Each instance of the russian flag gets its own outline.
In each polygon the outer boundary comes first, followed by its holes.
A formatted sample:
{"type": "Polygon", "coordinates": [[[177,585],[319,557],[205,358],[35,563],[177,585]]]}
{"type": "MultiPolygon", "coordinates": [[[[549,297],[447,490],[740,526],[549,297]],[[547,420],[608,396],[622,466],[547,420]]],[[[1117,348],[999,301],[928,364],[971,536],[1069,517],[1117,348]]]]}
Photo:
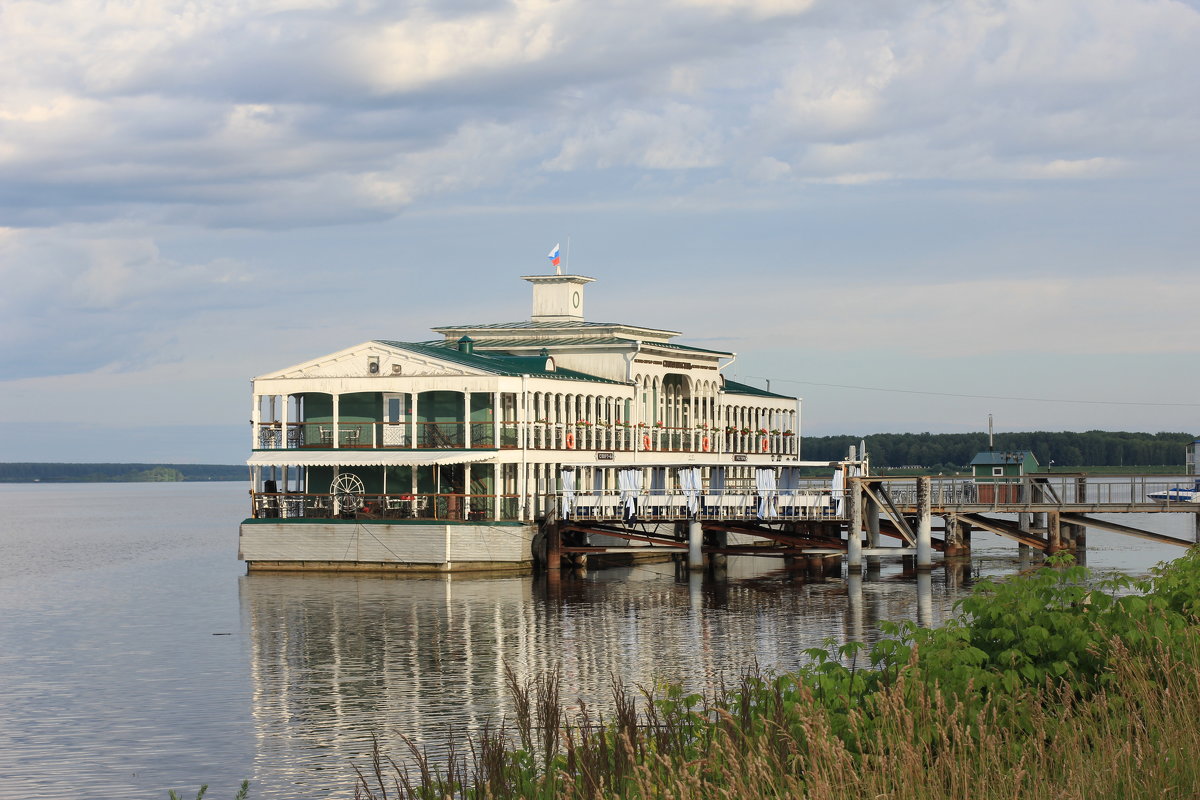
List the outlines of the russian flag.
{"type": "Polygon", "coordinates": [[[552,264],[556,268],[560,266],[560,247],[557,243],[547,256],[550,260],[552,264]]]}

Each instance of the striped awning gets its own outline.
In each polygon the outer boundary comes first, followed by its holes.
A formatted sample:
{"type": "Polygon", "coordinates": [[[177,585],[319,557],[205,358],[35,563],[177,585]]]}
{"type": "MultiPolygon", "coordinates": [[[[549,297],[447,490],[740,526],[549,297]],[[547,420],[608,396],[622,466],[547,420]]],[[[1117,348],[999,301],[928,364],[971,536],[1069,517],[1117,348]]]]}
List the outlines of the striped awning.
{"type": "Polygon", "coordinates": [[[323,466],[346,467],[377,466],[416,466],[471,463],[492,460],[496,451],[474,451],[470,450],[454,451],[410,451],[345,449],[311,450],[279,449],[254,452],[246,463],[250,466],[323,466]]]}

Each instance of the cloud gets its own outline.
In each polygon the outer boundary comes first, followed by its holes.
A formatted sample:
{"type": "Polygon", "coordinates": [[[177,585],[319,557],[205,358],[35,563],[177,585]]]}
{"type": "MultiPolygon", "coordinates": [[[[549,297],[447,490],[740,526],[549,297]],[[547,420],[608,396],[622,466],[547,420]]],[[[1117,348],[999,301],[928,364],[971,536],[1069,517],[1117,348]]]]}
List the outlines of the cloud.
{"type": "Polygon", "coordinates": [[[837,3],[806,0],[689,0],[660,4],[533,0],[386,4],[336,2],[104,4],[88,0],[47,3],[12,0],[0,20],[0,81],[0,225],[35,226],[134,218],[216,227],[278,228],[384,219],[422,202],[459,201],[478,190],[503,190],[510,198],[541,189],[542,180],[591,182],[598,171],[612,174],[603,191],[615,199],[651,187],[676,199],[712,191],[754,193],[757,183],[862,185],[885,180],[1070,180],[1157,175],[1195,161],[1200,122],[1200,85],[1179,79],[1200,67],[1200,17],[1194,8],[1165,0],[1100,0],[1096,2],[837,3]],[[677,174],[669,183],[654,178],[664,170],[677,174]]]}
{"type": "Polygon", "coordinates": [[[212,308],[235,308],[248,302],[244,290],[256,280],[244,265],[224,258],[201,264],[184,264],[163,256],[154,241],[143,237],[77,230],[72,238],[44,231],[6,230],[0,236],[0,279],[6,288],[0,299],[0,337],[7,345],[0,353],[0,380],[108,369],[119,371],[143,365],[149,360],[179,358],[160,346],[185,319],[212,308]]]}
{"type": "Polygon", "coordinates": [[[742,327],[740,338],[726,345],[737,351],[760,351],[778,347],[781,341],[817,343],[822,353],[865,353],[884,346],[893,358],[951,358],[1025,353],[1036,359],[1108,354],[1137,355],[1161,354],[1192,355],[1199,350],[1192,334],[1194,309],[1200,302],[1200,275],[1177,273],[1093,276],[1085,280],[1059,275],[1020,277],[982,277],[970,280],[926,282],[917,280],[861,282],[810,281],[800,284],[778,279],[770,281],[771,291],[747,296],[734,292],[708,307],[704,298],[691,298],[697,313],[757,320],[742,327]]]}

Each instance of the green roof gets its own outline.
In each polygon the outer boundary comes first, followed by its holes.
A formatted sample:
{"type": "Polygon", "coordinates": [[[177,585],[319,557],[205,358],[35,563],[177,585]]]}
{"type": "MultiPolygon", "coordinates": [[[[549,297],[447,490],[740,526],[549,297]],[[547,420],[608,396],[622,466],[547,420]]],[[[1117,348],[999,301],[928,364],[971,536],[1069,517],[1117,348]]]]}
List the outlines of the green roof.
{"type": "Polygon", "coordinates": [[[568,319],[556,321],[533,321],[527,320],[515,322],[469,324],[455,325],[440,325],[431,329],[435,331],[454,330],[498,330],[513,329],[526,330],[580,328],[624,328],[657,331],[661,329],[653,329],[620,323],[606,322],[594,322],[579,320],[568,319]]]}
{"type": "Polygon", "coordinates": [[[564,380],[573,380],[622,385],[626,383],[558,367],[553,372],[545,368],[546,359],[542,357],[517,356],[493,352],[478,352],[466,353],[459,350],[453,343],[443,342],[435,344],[384,340],[374,340],[383,345],[405,350],[498,375],[519,377],[523,375],[564,380]]]}
{"type": "MultiPolygon", "coordinates": [[[[499,349],[540,347],[557,347],[599,345],[633,345],[637,340],[612,336],[579,337],[513,338],[494,338],[488,337],[475,340],[475,348],[499,349]]],[[[670,342],[643,341],[642,346],[648,348],[659,348],[707,354],[717,356],[731,356],[732,352],[714,350],[670,342]]],[[[432,346],[455,345],[455,342],[447,340],[434,340],[420,343],[432,346]]]]}
{"type": "Polygon", "coordinates": [[[1027,450],[1017,451],[982,451],[977,454],[970,463],[971,466],[980,465],[1000,465],[1024,463],[1031,458],[1034,464],[1038,463],[1032,452],[1027,450]]]}
{"type": "Polygon", "coordinates": [[[724,382],[724,391],[727,393],[784,399],[795,400],[795,397],[775,393],[737,382],[726,378],[724,382]]]}
{"type": "Polygon", "coordinates": [[[643,342],[644,346],[649,347],[661,347],[671,349],[692,351],[716,355],[729,356],[733,354],[729,351],[720,351],[682,344],[667,342],[643,342]]]}
{"type": "MultiPolygon", "coordinates": [[[[632,340],[615,337],[584,337],[511,338],[493,338],[489,337],[474,340],[476,349],[483,348],[494,349],[567,346],[601,344],[599,345],[631,344],[632,340]]],[[[435,340],[421,343],[433,346],[454,346],[455,343],[445,340],[435,340]]]]}

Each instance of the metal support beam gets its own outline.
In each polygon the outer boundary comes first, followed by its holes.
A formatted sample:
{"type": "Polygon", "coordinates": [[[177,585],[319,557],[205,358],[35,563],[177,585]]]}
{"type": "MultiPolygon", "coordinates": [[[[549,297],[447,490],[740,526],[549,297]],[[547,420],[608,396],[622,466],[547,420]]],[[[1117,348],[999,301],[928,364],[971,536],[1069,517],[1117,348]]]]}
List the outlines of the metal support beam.
{"type": "Polygon", "coordinates": [[[1194,543],[1187,540],[1155,533],[1137,528],[1094,518],[1082,514],[1062,513],[1061,520],[1084,526],[1092,527],[1163,543],[1176,545],[1184,547],[1191,547],[1194,543]]]}
{"type": "Polygon", "coordinates": [[[1043,538],[1024,530],[1010,522],[992,519],[979,514],[967,514],[960,517],[972,525],[1012,539],[1024,545],[1042,550],[1046,549],[1047,543],[1043,538]]]}
{"type": "Polygon", "coordinates": [[[874,486],[868,483],[863,483],[863,492],[881,508],[882,508],[909,545],[916,546],[916,536],[908,522],[894,504],[881,483],[874,486]],[[877,493],[874,489],[881,490],[877,493]]]}

